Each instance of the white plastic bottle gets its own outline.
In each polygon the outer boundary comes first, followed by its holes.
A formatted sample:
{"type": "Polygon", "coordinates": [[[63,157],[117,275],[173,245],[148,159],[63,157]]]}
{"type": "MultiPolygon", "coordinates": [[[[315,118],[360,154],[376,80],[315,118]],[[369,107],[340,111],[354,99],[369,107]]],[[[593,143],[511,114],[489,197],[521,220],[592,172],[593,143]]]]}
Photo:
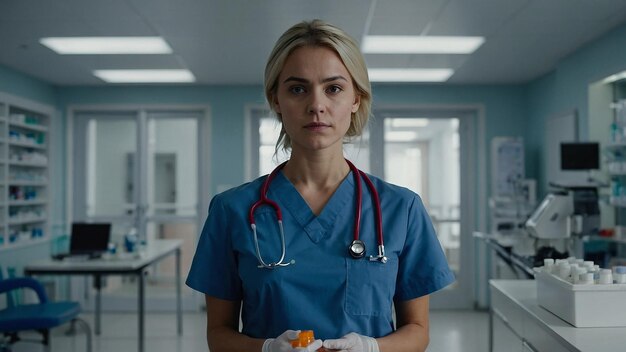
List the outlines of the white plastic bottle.
{"type": "MultiPolygon", "coordinates": [[[[586,280],[586,276],[583,275],[587,274],[587,270],[584,268],[582,268],[578,267],[574,276],[573,277],[573,282],[574,284],[578,284],[580,281],[581,275],[583,278],[583,280],[586,280]]],[[[593,282],[593,273],[591,276],[593,282]]]]}
{"type": "Polygon", "coordinates": [[[615,270],[614,279],[616,284],[626,284],[626,266],[618,266],[614,268],[615,270]]]}
{"type": "Polygon", "coordinates": [[[569,263],[565,262],[560,262],[562,263],[559,263],[557,274],[560,278],[567,281],[570,274],[571,269],[569,263]]]}
{"type": "Polygon", "coordinates": [[[545,258],[544,260],[544,264],[542,270],[544,272],[549,274],[553,272],[554,268],[554,259],[550,258],[545,258]]]}
{"type": "Polygon", "coordinates": [[[571,264],[570,265],[570,269],[569,280],[571,283],[575,283],[578,281],[578,277],[579,273],[578,270],[581,269],[578,265],[577,263],[573,263],[571,264]]]}
{"type": "Polygon", "coordinates": [[[590,272],[585,272],[587,273],[580,274],[578,284],[591,285],[595,284],[594,283],[594,274],[590,272]]]}
{"type": "Polygon", "coordinates": [[[601,284],[612,284],[613,282],[612,272],[611,269],[601,269],[598,283],[601,284]]]}

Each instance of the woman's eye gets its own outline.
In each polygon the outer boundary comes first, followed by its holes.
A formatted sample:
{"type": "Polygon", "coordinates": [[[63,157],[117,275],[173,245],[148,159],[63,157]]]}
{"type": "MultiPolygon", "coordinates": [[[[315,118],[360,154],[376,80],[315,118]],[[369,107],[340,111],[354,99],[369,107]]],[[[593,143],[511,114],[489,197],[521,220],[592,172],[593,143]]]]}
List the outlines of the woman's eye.
{"type": "Polygon", "coordinates": [[[338,93],[342,91],[342,88],[339,86],[333,85],[335,86],[331,86],[327,89],[329,93],[338,93]]]}
{"type": "Polygon", "coordinates": [[[296,94],[301,94],[305,92],[305,89],[301,86],[294,86],[290,88],[290,92],[296,94]]]}

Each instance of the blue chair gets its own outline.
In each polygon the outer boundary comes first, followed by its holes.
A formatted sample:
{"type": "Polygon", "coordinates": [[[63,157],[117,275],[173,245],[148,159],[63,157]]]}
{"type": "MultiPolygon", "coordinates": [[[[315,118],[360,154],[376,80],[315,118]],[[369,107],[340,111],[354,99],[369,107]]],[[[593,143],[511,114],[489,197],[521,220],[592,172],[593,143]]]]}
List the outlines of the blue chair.
{"type": "Polygon", "coordinates": [[[42,285],[35,278],[25,277],[16,278],[0,279],[0,294],[7,293],[7,308],[0,310],[0,334],[4,334],[4,348],[0,337],[0,351],[9,351],[10,346],[19,341],[32,341],[19,338],[19,333],[26,331],[38,331],[42,336],[42,340],[33,341],[43,343],[46,351],[50,351],[50,330],[71,321],[72,329],[76,322],[82,323],[87,335],[87,351],[91,352],[91,331],[89,325],[83,320],[78,317],[81,311],[80,305],[76,302],[50,302],[42,285]],[[39,303],[22,303],[16,304],[15,299],[12,295],[18,289],[31,289],[36,293],[39,303]]]}

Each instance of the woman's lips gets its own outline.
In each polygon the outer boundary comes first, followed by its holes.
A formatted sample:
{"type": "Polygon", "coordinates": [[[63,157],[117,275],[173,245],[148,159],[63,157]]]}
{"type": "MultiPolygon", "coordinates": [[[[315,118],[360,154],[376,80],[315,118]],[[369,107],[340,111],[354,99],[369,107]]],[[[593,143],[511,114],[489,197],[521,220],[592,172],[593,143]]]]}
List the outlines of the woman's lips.
{"type": "Polygon", "coordinates": [[[329,124],[314,122],[316,123],[310,123],[304,126],[307,129],[311,131],[321,131],[331,126],[329,124]]]}

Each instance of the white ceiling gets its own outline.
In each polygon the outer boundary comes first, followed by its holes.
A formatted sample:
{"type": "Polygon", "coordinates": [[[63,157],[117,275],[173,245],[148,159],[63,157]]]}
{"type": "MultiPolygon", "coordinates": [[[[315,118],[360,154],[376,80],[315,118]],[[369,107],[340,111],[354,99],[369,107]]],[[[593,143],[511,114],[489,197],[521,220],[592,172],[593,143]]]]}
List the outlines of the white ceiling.
{"type": "Polygon", "coordinates": [[[90,72],[97,69],[164,68],[188,68],[197,78],[197,84],[261,84],[265,61],[274,42],[282,32],[294,23],[307,19],[320,18],[340,26],[359,41],[366,35],[461,35],[484,36],[487,40],[473,55],[365,55],[369,67],[453,68],[457,71],[446,84],[524,83],[550,72],[559,60],[626,21],[626,0],[326,0],[57,0],[53,1],[29,0],[1,0],[0,5],[0,64],[56,85],[105,85],[90,72]],[[174,55],[88,55],[60,56],[38,43],[39,38],[49,36],[162,36],[174,50],[174,55]]]}

